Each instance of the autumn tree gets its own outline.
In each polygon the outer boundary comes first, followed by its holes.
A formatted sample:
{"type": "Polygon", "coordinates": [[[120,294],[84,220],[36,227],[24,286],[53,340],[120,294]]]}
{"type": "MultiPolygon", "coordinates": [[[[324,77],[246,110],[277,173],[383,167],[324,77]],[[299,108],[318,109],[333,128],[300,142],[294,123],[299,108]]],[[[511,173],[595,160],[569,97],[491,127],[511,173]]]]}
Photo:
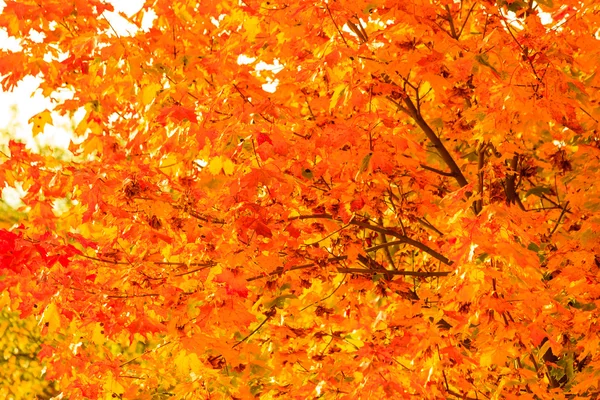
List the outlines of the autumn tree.
{"type": "Polygon", "coordinates": [[[36,134],[59,113],[77,119],[69,161],[34,153],[13,140],[2,156],[1,186],[23,185],[27,220],[0,235],[2,285],[23,317],[37,315],[45,338],[39,357],[49,361],[48,374],[68,399],[89,398],[343,398],[592,398],[599,395],[599,347],[600,187],[599,101],[600,4],[594,0],[430,1],[218,1],[148,0],[138,13],[126,18],[132,26],[124,33],[106,19],[113,6],[98,0],[9,0],[0,17],[0,26],[20,42],[21,50],[1,53],[2,89],[9,90],[28,74],[43,78],[39,90],[56,104],[31,120],[36,134]]]}

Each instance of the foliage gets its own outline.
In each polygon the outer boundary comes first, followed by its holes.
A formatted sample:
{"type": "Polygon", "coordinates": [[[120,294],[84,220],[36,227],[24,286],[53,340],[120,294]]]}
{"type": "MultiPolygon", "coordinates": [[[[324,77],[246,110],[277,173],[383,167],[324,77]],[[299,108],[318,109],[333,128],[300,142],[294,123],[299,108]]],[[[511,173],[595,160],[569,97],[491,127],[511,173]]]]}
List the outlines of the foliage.
{"type": "Polygon", "coordinates": [[[28,219],[20,228],[0,233],[2,286],[19,306],[22,317],[35,314],[43,325],[44,343],[38,357],[49,361],[48,374],[69,398],[275,398],[507,398],[554,399],[598,396],[599,203],[598,85],[600,6],[597,1],[348,1],[151,1],[127,20],[139,30],[119,35],[104,16],[113,7],[98,0],[49,1],[7,1],[0,25],[21,42],[22,50],[0,54],[1,85],[8,91],[27,74],[44,77],[40,90],[49,97],[68,90],[73,96],[31,120],[34,135],[52,121],[52,113],[86,115],[77,123],[69,161],[29,152],[22,143],[11,142],[0,171],[1,185],[23,185],[28,219]],[[150,29],[140,28],[154,14],[150,29]],[[263,69],[265,62],[282,70],[263,69]]]}
{"type": "Polygon", "coordinates": [[[8,298],[7,294],[0,294],[0,349],[1,353],[0,384],[0,397],[8,400],[32,398],[43,399],[48,399],[57,395],[55,384],[44,379],[44,367],[37,358],[37,354],[41,349],[41,340],[36,319],[32,316],[26,319],[20,319],[18,313],[12,312],[8,309],[8,298]]]}

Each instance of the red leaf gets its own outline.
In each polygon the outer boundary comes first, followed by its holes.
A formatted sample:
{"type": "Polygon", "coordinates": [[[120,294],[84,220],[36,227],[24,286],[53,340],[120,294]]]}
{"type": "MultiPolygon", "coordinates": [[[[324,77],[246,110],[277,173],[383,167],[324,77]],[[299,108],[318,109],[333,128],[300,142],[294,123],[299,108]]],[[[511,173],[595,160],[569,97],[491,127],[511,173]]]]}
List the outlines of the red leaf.
{"type": "Polygon", "coordinates": [[[134,333],[138,333],[144,336],[149,333],[156,333],[164,331],[165,327],[162,325],[151,320],[144,316],[136,319],[129,324],[127,328],[131,334],[132,338],[134,333]]]}
{"type": "Polygon", "coordinates": [[[97,249],[97,244],[94,242],[87,239],[81,235],[74,233],[68,233],[67,236],[75,240],[85,247],[95,249],[97,249]]]}
{"type": "Polygon", "coordinates": [[[191,122],[197,123],[197,119],[195,111],[193,109],[177,105],[169,107],[163,108],[156,120],[164,126],[168,117],[178,122],[181,122],[187,119],[191,122]]]}
{"type": "Polygon", "coordinates": [[[273,143],[271,139],[268,134],[263,133],[259,133],[257,139],[257,140],[259,147],[262,143],[267,142],[271,144],[272,145],[273,143]]]}
{"type": "Polygon", "coordinates": [[[350,205],[350,210],[353,212],[357,211],[361,209],[362,209],[365,204],[365,202],[363,198],[362,197],[358,197],[358,198],[352,201],[350,205]]]}
{"type": "Polygon", "coordinates": [[[226,284],[227,294],[234,294],[238,296],[246,298],[248,295],[248,290],[246,286],[247,281],[243,277],[235,275],[231,269],[226,269],[220,274],[215,277],[215,282],[224,283],[226,284]]]}
{"type": "Polygon", "coordinates": [[[54,347],[46,344],[40,344],[41,350],[39,351],[37,356],[39,360],[43,360],[44,358],[51,357],[54,353],[54,347]]]}
{"type": "Polygon", "coordinates": [[[293,223],[287,226],[285,230],[289,233],[291,237],[296,238],[297,238],[300,236],[301,232],[298,228],[295,227],[293,223]]]}
{"type": "Polygon", "coordinates": [[[531,324],[530,329],[530,337],[532,341],[532,342],[535,346],[539,346],[542,343],[543,339],[547,337],[547,333],[540,329],[536,326],[531,324]]]}
{"type": "Polygon", "coordinates": [[[259,221],[257,221],[254,226],[254,229],[257,234],[264,237],[272,238],[272,233],[269,227],[263,223],[259,221]]]}

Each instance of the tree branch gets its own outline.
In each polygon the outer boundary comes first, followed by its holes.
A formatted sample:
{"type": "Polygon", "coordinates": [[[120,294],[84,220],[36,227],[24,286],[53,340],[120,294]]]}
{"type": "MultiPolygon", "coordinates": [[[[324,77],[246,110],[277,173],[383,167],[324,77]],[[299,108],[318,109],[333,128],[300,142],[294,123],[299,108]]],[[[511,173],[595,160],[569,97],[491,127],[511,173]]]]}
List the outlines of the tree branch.
{"type": "Polygon", "coordinates": [[[457,40],[461,36],[469,17],[477,3],[478,2],[474,2],[467,14],[459,32],[458,31],[458,35],[457,40]]]}
{"type": "MultiPolygon", "coordinates": [[[[316,262],[309,263],[300,265],[292,267],[288,269],[284,269],[283,267],[278,267],[273,271],[267,274],[251,277],[246,279],[247,282],[249,282],[260,279],[276,275],[280,275],[286,272],[291,271],[308,268],[318,265],[316,262]]],[[[349,257],[345,256],[340,256],[336,257],[332,257],[324,261],[327,263],[337,262],[338,261],[345,260],[349,257]]]]}
{"type": "Polygon", "coordinates": [[[555,232],[560,224],[561,221],[565,213],[569,203],[569,201],[567,201],[563,207],[559,216],[559,217],[556,222],[554,227],[550,233],[550,236],[552,236],[555,232]]]}
{"type": "Polygon", "coordinates": [[[397,275],[406,276],[429,277],[434,277],[447,276],[451,274],[451,271],[432,272],[422,271],[416,271],[394,270],[369,269],[355,268],[338,268],[337,271],[341,273],[352,274],[374,274],[397,275]]]}
{"type": "Polygon", "coordinates": [[[507,175],[505,186],[505,192],[508,204],[516,204],[524,211],[526,211],[516,191],[516,185],[515,183],[517,175],[517,168],[519,160],[519,154],[515,154],[511,161],[510,166],[511,171],[507,175]]]}
{"type": "Polygon", "coordinates": [[[256,328],[250,333],[232,346],[232,349],[236,347],[247,340],[253,335],[264,325],[275,315],[274,308],[273,311],[266,314],[266,319],[256,328]]]}
{"type": "MultiPolygon", "coordinates": [[[[368,223],[368,222],[353,220],[348,223],[357,226],[400,239],[397,241],[392,241],[387,243],[387,245],[393,245],[401,243],[408,244],[415,247],[447,265],[452,265],[452,261],[424,244],[408,237],[393,230],[368,223]]],[[[290,220],[301,219],[329,219],[337,222],[341,222],[335,220],[332,215],[326,214],[313,214],[311,215],[303,215],[289,218],[290,220]]]]}
{"type": "Polygon", "coordinates": [[[325,5],[325,6],[330,17],[335,27],[342,39],[344,43],[348,49],[350,47],[347,42],[337,24],[334,19],[332,14],[326,2],[325,5]]]}
{"type": "Polygon", "coordinates": [[[454,173],[450,172],[447,172],[431,167],[424,164],[420,164],[420,165],[422,168],[438,174],[443,176],[454,177],[454,173]]]}
{"type": "Polygon", "coordinates": [[[446,10],[448,15],[447,15],[446,19],[449,23],[451,34],[451,35],[454,39],[458,39],[458,38],[452,15],[450,9],[448,5],[445,5],[445,10],[446,10]]]}
{"type": "MultiPolygon", "coordinates": [[[[392,255],[390,251],[389,246],[385,246],[385,253],[388,260],[390,264],[394,270],[398,270],[394,262],[392,255]]],[[[379,235],[383,244],[387,244],[388,242],[387,238],[385,234],[380,233],[379,235]]],[[[381,217],[379,221],[382,226],[383,224],[381,217]]]]}
{"type": "Polygon", "coordinates": [[[398,109],[409,111],[408,115],[412,117],[417,124],[424,132],[429,140],[434,146],[440,155],[442,159],[450,169],[454,177],[460,186],[464,188],[468,183],[464,175],[459,167],[438,136],[423,118],[412,101],[407,95],[403,99],[406,106],[398,109]]]}
{"type": "Polygon", "coordinates": [[[478,149],[478,191],[480,199],[475,201],[473,205],[475,213],[478,214],[480,213],[483,207],[483,196],[484,180],[484,176],[483,169],[485,161],[485,153],[488,145],[481,144],[478,149]]]}

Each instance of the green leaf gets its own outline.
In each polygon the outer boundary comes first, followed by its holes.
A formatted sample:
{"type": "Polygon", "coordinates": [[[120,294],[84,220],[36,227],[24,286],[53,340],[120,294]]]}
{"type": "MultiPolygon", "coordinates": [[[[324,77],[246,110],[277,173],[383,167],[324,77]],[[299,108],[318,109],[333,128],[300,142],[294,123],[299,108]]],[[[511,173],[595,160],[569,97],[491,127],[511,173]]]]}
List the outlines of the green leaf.
{"type": "Polygon", "coordinates": [[[536,243],[532,242],[528,245],[527,249],[533,251],[538,252],[540,249],[538,245],[536,243]]]}
{"type": "Polygon", "coordinates": [[[298,297],[292,294],[287,294],[289,295],[282,295],[275,298],[267,302],[265,305],[266,308],[269,309],[273,307],[279,308],[283,308],[287,299],[297,299],[298,297]]]}
{"type": "Polygon", "coordinates": [[[576,300],[572,299],[574,300],[569,301],[569,305],[574,308],[584,311],[591,311],[596,309],[597,308],[595,304],[593,303],[581,303],[576,300]]]}
{"type": "Polygon", "coordinates": [[[551,192],[550,188],[546,187],[539,186],[528,190],[525,195],[525,197],[532,195],[534,195],[540,198],[542,194],[547,194],[551,193],[551,192]]]}
{"type": "Polygon", "coordinates": [[[480,254],[477,258],[477,261],[481,263],[483,263],[489,256],[489,254],[485,253],[480,254]]]}

